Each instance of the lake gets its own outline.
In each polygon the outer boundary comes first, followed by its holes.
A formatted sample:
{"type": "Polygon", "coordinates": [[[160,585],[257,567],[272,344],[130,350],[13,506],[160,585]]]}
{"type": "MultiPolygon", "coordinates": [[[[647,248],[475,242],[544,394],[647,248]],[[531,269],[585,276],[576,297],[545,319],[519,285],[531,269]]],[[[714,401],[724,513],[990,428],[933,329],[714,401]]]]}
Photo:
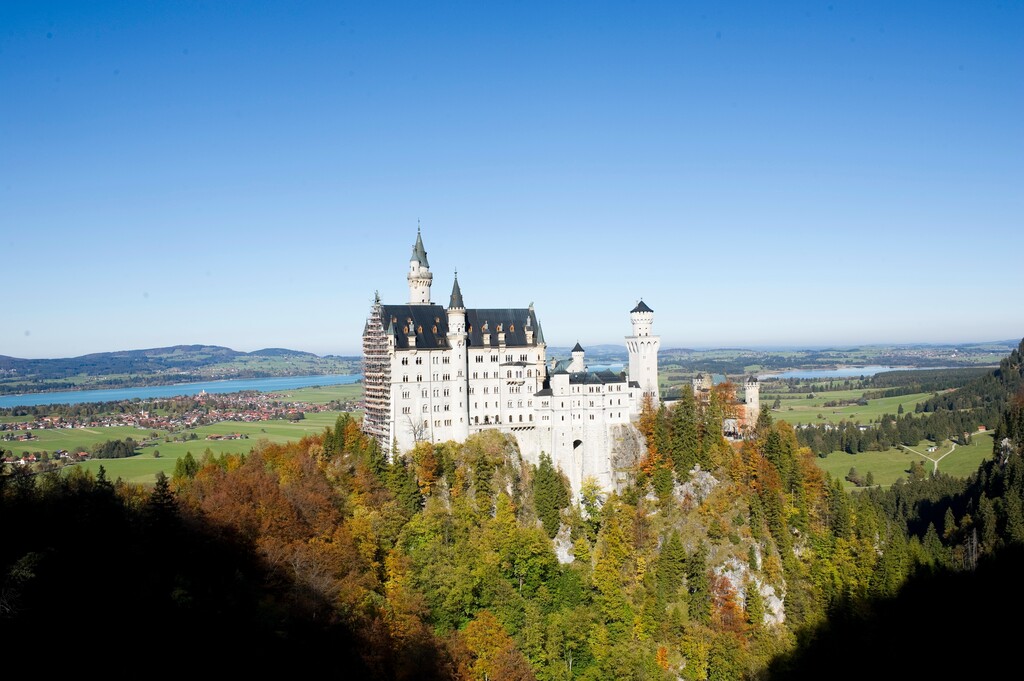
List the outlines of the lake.
{"type": "Polygon", "coordinates": [[[0,408],[57,404],[72,404],[170,397],[195,395],[202,391],[209,393],[230,393],[244,391],[274,392],[305,387],[356,383],[363,378],[361,374],[346,374],[342,375],[298,376],[247,379],[235,379],[118,389],[65,391],[0,396],[0,408]]]}
{"type": "Polygon", "coordinates": [[[770,379],[787,379],[848,378],[855,378],[863,376],[871,376],[885,371],[906,370],[913,370],[915,367],[900,367],[872,365],[860,367],[845,367],[833,369],[793,370],[772,374],[761,374],[757,377],[759,381],[770,379]]]}

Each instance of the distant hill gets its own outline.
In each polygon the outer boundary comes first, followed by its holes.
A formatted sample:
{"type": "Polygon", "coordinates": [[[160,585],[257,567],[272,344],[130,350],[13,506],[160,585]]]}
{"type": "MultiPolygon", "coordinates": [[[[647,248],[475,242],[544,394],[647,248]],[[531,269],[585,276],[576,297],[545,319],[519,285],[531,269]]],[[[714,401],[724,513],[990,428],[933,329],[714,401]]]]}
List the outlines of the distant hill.
{"type": "Polygon", "coordinates": [[[0,394],[26,393],[83,388],[116,388],[215,379],[356,373],[362,359],[358,357],[319,356],[312,353],[281,348],[270,348],[249,352],[243,352],[220,346],[202,345],[178,345],[167,347],[88,354],[80,357],[48,359],[28,359],[0,356],[0,394]]]}

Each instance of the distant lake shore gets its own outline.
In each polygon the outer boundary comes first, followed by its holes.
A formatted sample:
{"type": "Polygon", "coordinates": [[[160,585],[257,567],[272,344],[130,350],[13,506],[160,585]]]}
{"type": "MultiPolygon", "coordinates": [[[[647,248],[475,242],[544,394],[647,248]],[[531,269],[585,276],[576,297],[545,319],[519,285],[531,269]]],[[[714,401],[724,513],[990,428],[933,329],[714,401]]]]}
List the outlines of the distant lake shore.
{"type": "Polygon", "coordinates": [[[352,384],[362,380],[362,374],[337,374],[329,375],[273,377],[269,378],[232,379],[115,389],[62,391],[0,396],[0,408],[62,404],[73,404],[159,398],[194,395],[202,392],[219,394],[246,391],[270,392],[322,385],[352,384]]]}
{"type": "Polygon", "coordinates": [[[948,367],[923,367],[871,365],[867,366],[838,366],[834,368],[810,369],[799,369],[776,372],[768,372],[757,375],[758,380],[785,379],[850,378],[857,378],[863,376],[870,376],[889,371],[909,371],[931,369],[940,369],[948,367]]]}

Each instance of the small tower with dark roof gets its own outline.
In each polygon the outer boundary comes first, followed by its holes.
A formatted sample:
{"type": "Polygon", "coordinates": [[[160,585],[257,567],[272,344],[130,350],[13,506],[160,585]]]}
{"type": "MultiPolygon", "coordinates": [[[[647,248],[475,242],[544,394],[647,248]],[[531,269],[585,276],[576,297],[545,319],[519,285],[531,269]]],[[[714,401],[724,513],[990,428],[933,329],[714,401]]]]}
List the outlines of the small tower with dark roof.
{"type": "Polygon", "coordinates": [[[571,373],[578,372],[582,372],[586,370],[585,360],[584,358],[586,353],[578,341],[571,351],[571,356],[572,358],[568,368],[571,373]]]}
{"type": "MultiPolygon", "coordinates": [[[[449,305],[446,311],[448,322],[447,343],[450,351],[451,373],[445,378],[464,382],[468,374],[468,337],[466,315],[466,310],[456,271],[454,279],[449,305]]],[[[453,438],[460,442],[469,436],[469,415],[468,402],[451,405],[458,411],[453,413],[452,426],[453,438]]]]}
{"type": "Polygon", "coordinates": [[[407,276],[410,294],[409,305],[421,305],[430,304],[430,291],[432,280],[432,274],[429,269],[426,252],[423,244],[419,227],[418,226],[416,242],[413,247],[410,263],[410,270],[407,276]]]}
{"type": "Polygon", "coordinates": [[[637,383],[644,397],[650,395],[657,404],[660,398],[657,357],[660,346],[660,337],[651,335],[653,320],[653,310],[640,299],[630,313],[633,335],[625,338],[629,357],[629,381],[637,383]]]}

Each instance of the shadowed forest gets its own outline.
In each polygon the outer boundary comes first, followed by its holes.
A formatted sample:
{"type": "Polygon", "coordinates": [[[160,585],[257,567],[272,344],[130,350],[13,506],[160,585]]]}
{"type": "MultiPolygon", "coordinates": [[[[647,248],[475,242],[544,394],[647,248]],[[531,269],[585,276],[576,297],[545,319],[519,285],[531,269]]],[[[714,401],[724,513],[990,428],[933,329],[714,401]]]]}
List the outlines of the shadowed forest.
{"type": "Polygon", "coordinates": [[[850,494],[820,470],[791,427],[763,411],[753,438],[733,443],[720,436],[730,387],[719,388],[705,404],[685,392],[671,408],[647,406],[639,424],[648,448],[621,493],[606,494],[587,484],[576,499],[546,456],[535,467],[521,460],[514,441],[492,430],[462,443],[420,444],[408,457],[380,451],[347,413],[323,433],[288,444],[257,443],[248,454],[184,459],[173,475],[148,488],[82,472],[4,476],[0,490],[0,638],[8,650],[61,651],[39,659],[40,670],[63,671],[98,665],[116,675],[158,670],[309,671],[350,679],[743,679],[851,678],[897,671],[939,677],[990,670],[1014,636],[1008,621],[1024,599],[1012,585],[1024,564],[1024,406],[1023,341],[994,371],[964,388],[970,400],[935,403],[927,418],[961,419],[964,408],[999,412],[993,456],[966,480],[937,475],[850,494]]]}

